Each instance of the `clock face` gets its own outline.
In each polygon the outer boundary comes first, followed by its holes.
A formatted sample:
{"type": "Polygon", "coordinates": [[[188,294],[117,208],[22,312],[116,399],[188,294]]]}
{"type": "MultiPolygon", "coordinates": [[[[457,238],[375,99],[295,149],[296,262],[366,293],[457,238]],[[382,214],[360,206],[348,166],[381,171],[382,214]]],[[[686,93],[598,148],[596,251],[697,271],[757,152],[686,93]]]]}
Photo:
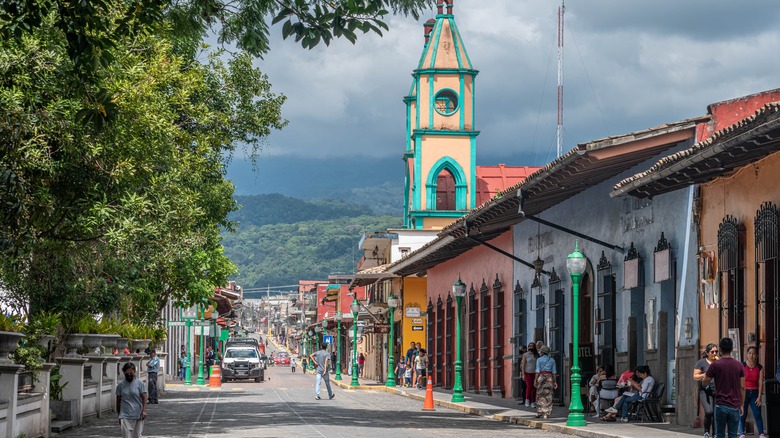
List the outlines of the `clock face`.
{"type": "Polygon", "coordinates": [[[459,104],[458,97],[455,92],[449,89],[441,89],[435,96],[434,105],[437,112],[443,115],[448,116],[454,114],[458,109],[459,104]]]}

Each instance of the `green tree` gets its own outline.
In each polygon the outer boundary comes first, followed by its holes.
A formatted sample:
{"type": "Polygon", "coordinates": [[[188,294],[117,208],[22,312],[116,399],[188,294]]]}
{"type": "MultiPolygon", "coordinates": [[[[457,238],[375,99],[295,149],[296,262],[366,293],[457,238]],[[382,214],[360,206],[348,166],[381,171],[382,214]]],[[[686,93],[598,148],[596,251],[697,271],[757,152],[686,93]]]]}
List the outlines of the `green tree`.
{"type": "Polygon", "coordinates": [[[45,24],[19,39],[0,40],[0,107],[7,109],[0,121],[0,172],[2,257],[0,261],[0,280],[10,303],[22,310],[28,302],[36,310],[113,312],[120,308],[136,319],[154,319],[169,298],[189,304],[207,296],[236,269],[222,252],[219,230],[232,227],[225,217],[235,207],[232,184],[225,180],[225,160],[239,142],[256,151],[271,131],[285,126],[280,110],[285,97],[272,94],[266,77],[252,65],[251,57],[243,54],[223,62],[218,51],[201,63],[185,49],[187,40],[176,37],[168,24],[162,22],[156,32],[121,41],[111,48],[113,60],[97,84],[85,84],[71,74],[73,64],[59,30],[45,24]],[[117,109],[110,124],[99,126],[79,122],[83,91],[106,90],[117,109]]]}
{"type": "MultiPolygon", "coordinates": [[[[269,22],[282,24],[282,33],[285,38],[292,37],[305,48],[312,48],[321,42],[329,44],[333,38],[343,37],[354,43],[358,33],[374,32],[380,34],[388,28],[384,20],[390,11],[418,18],[421,11],[434,5],[434,0],[189,0],[182,1],[159,0],[18,0],[0,2],[0,37],[20,39],[37,29],[50,25],[64,36],[63,42],[67,55],[73,63],[73,72],[84,84],[98,84],[105,71],[111,68],[115,55],[114,49],[122,42],[158,30],[158,23],[165,21],[172,24],[175,35],[182,37],[180,41],[191,47],[209,32],[216,32],[221,43],[232,44],[253,56],[261,56],[269,50],[269,22]]],[[[111,121],[116,110],[115,100],[106,88],[91,90],[79,88],[85,104],[82,117],[96,123],[111,121]]]]}

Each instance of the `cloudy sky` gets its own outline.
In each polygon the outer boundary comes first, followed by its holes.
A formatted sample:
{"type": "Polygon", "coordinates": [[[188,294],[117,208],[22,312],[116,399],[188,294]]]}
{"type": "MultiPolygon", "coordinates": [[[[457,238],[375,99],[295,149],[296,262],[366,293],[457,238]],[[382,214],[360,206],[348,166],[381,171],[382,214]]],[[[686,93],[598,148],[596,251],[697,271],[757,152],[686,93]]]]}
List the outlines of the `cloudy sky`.
{"type": "MultiPolygon", "coordinates": [[[[565,151],[582,142],[653,127],[668,122],[706,114],[707,104],[780,87],[780,5],[774,0],[731,1],[727,0],[567,0],[565,35],[565,151]]],[[[401,157],[404,146],[405,109],[401,99],[407,93],[423,46],[423,21],[436,15],[433,10],[417,21],[405,16],[389,19],[390,31],[383,36],[362,35],[355,46],[343,40],[310,51],[280,37],[281,25],[274,28],[271,52],[257,64],[269,77],[275,91],[289,96],[283,111],[290,124],[283,131],[273,134],[263,156],[291,155],[309,158],[370,157],[374,158],[401,157]]],[[[544,164],[555,158],[556,102],[556,27],[558,0],[455,0],[454,14],[473,65],[481,72],[477,77],[478,156],[505,157],[508,165],[544,164]]]]}

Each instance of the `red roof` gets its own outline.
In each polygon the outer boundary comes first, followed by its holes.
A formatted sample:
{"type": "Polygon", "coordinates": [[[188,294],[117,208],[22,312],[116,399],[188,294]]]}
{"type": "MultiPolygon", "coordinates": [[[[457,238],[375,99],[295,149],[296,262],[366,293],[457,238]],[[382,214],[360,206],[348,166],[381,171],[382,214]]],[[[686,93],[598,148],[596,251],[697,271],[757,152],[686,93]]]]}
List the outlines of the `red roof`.
{"type": "Polygon", "coordinates": [[[477,180],[477,196],[476,205],[481,205],[491,199],[497,193],[524,181],[526,177],[539,170],[542,167],[526,166],[507,166],[503,163],[496,166],[476,166],[477,180]]]}

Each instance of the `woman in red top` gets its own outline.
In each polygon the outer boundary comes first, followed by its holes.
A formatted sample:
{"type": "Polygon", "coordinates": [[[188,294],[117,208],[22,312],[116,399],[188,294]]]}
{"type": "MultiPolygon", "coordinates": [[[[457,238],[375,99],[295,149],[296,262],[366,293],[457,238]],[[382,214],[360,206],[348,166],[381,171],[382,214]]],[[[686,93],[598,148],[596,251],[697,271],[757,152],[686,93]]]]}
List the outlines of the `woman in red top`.
{"type": "Polygon", "coordinates": [[[746,356],[746,360],[743,364],[745,369],[745,397],[743,411],[739,425],[739,434],[740,438],[744,438],[745,424],[747,418],[749,405],[752,412],[760,438],[765,438],[761,410],[761,403],[763,392],[764,371],[762,366],[757,362],[758,356],[757,347],[751,346],[747,348],[746,356]]]}

